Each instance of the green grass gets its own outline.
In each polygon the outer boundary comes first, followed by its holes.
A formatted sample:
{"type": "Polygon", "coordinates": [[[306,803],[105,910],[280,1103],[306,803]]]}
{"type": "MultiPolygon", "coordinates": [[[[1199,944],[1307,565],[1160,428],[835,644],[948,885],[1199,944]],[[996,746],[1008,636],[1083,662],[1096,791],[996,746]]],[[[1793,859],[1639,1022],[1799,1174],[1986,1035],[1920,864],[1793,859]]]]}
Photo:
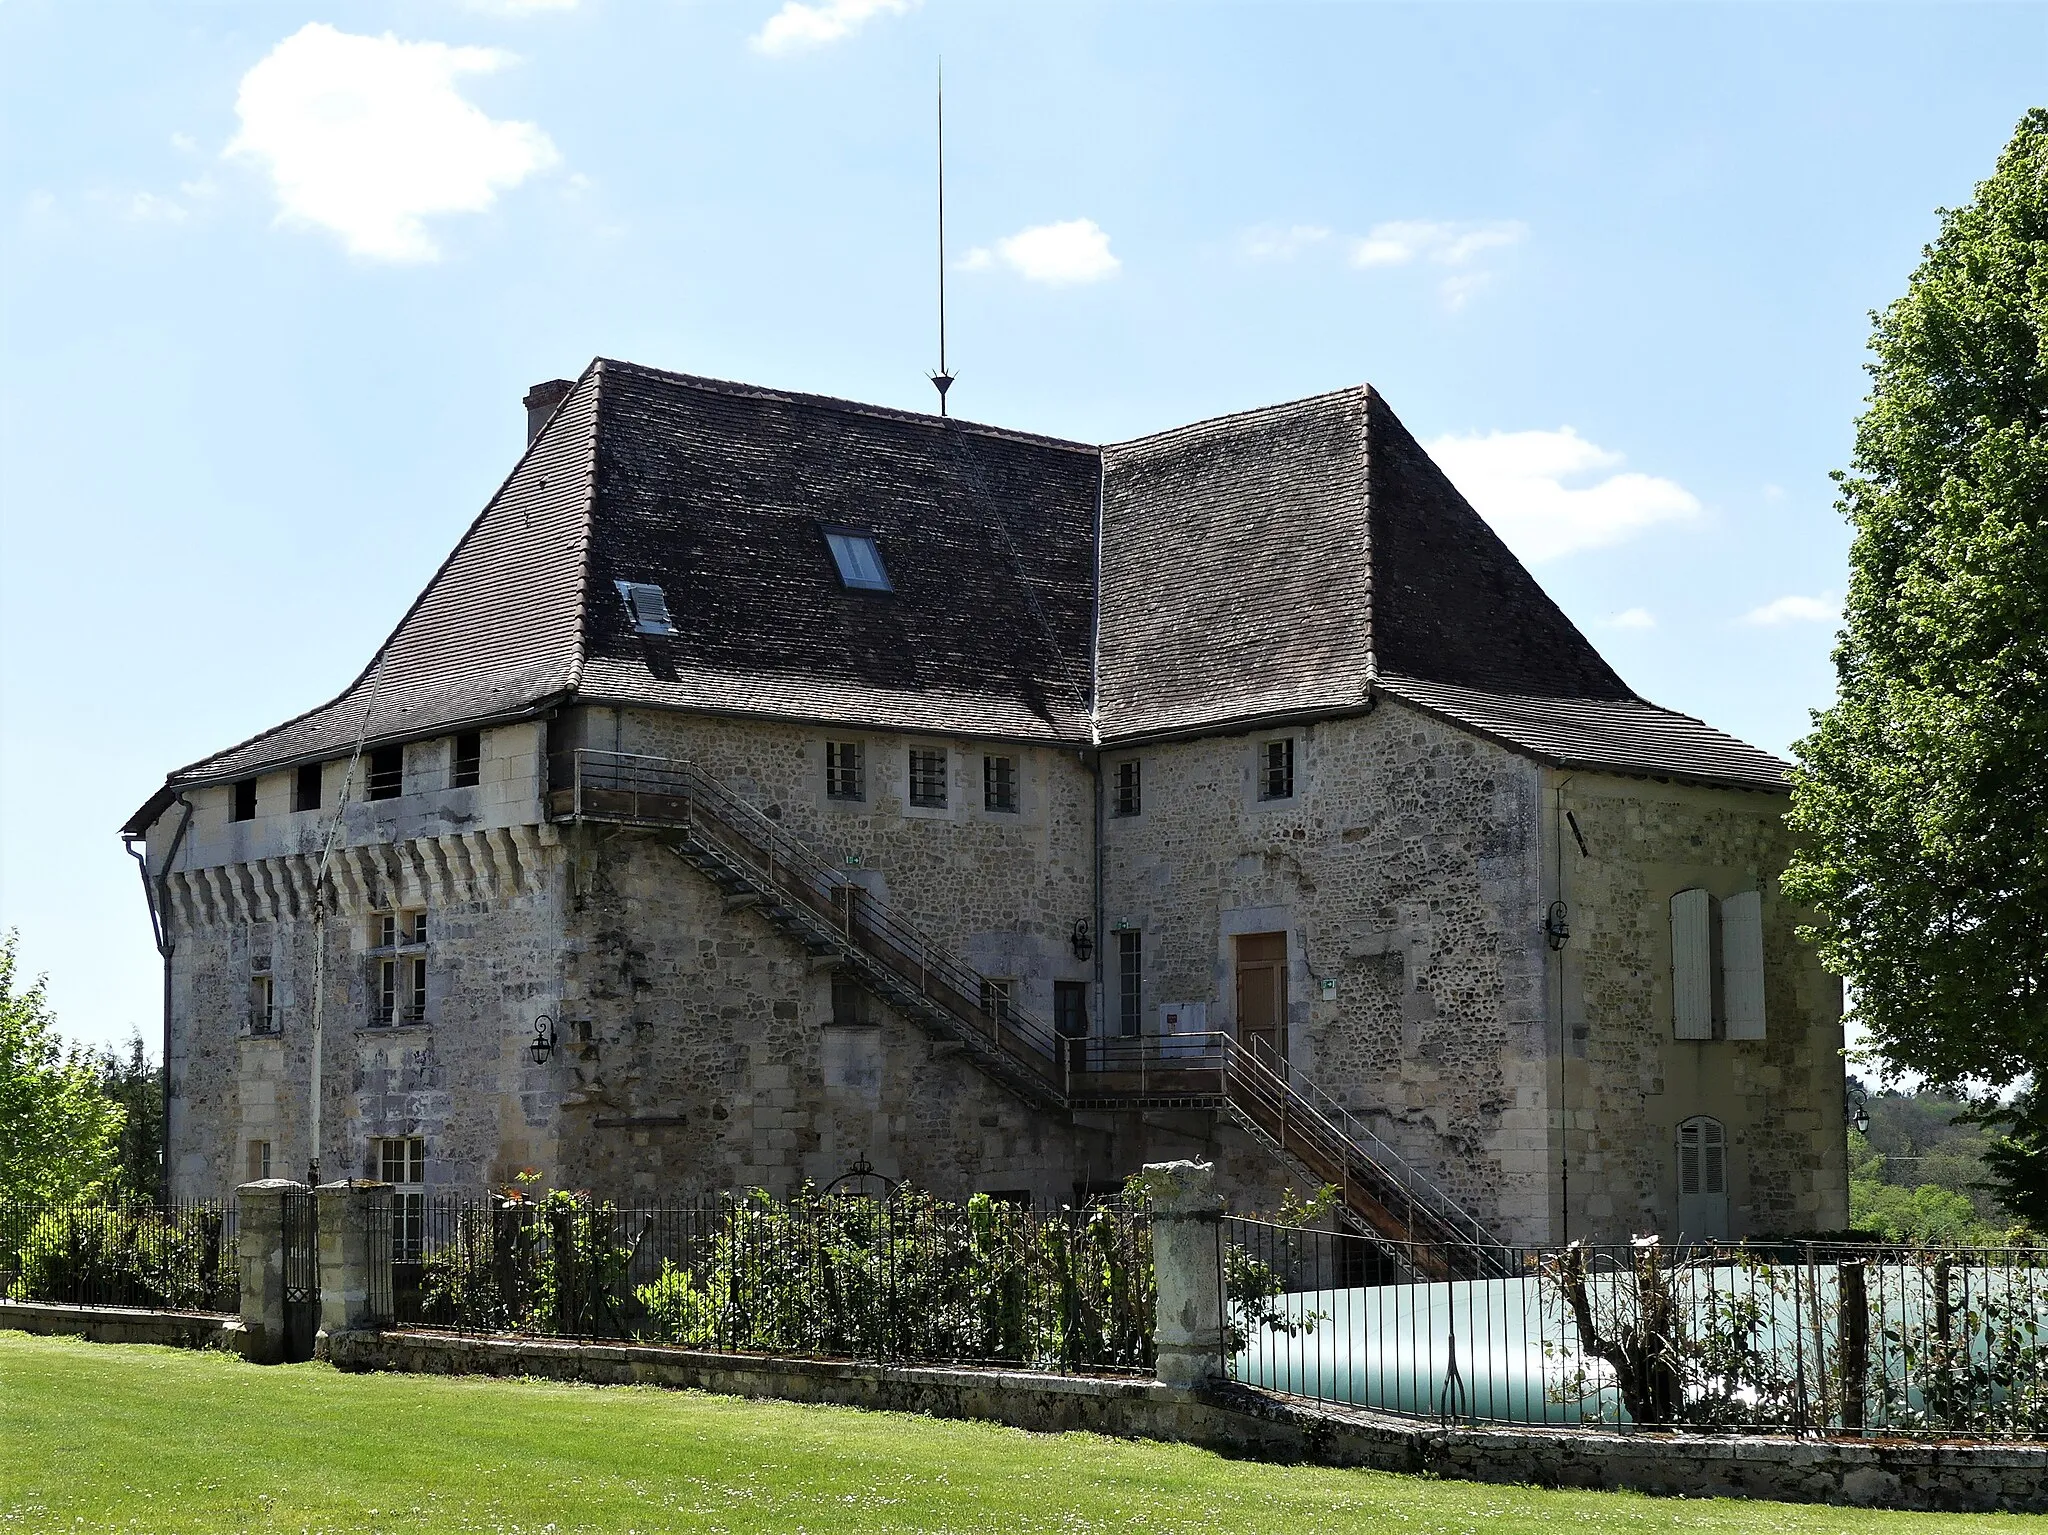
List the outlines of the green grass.
{"type": "Polygon", "coordinates": [[[344,1375],[321,1365],[257,1368],[230,1356],[0,1334],[0,1530],[283,1531],[865,1531],[892,1530],[1399,1531],[1403,1534],[1734,1530],[1895,1534],[2021,1528],[2013,1518],[1869,1513],[1782,1504],[1661,1500],[1625,1494],[1558,1492],[1231,1461],[1187,1447],[1071,1435],[1043,1436],[982,1424],[652,1390],[393,1375],[344,1375]]]}

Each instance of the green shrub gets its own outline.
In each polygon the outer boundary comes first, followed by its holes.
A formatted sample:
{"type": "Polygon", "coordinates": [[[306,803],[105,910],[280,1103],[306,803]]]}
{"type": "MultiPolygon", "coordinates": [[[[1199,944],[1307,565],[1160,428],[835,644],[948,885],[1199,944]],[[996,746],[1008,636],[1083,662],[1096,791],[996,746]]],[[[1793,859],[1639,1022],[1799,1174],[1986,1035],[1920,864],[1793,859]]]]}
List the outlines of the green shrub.
{"type": "Polygon", "coordinates": [[[74,1207],[46,1211],[17,1226],[21,1238],[3,1258],[9,1298],[76,1304],[101,1304],[181,1310],[231,1309],[238,1280],[234,1251],[224,1239],[223,1213],[205,1208],[171,1213],[144,1208],[130,1209],[74,1207]]]}

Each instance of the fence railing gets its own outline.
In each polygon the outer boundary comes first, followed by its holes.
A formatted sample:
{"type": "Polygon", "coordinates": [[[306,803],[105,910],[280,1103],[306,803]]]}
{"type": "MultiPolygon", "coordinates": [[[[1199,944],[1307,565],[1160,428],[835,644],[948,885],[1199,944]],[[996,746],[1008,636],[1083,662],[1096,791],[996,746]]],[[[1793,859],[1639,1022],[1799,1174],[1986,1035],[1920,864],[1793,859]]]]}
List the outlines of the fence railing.
{"type": "Polygon", "coordinates": [[[219,1313],[238,1312],[240,1283],[233,1202],[206,1202],[154,1205],[0,1202],[0,1296],[13,1300],[219,1313]]]}
{"type": "Polygon", "coordinates": [[[1154,1297],[1149,1224],[1142,1212],[1117,1203],[1040,1213],[983,1195],[957,1205],[902,1189],[884,1198],[801,1193],[782,1200],[758,1192],[639,1207],[553,1196],[540,1201],[426,1201],[416,1249],[396,1242],[388,1309],[399,1327],[648,1341],[734,1351],[902,1362],[976,1361],[1059,1371],[1138,1372],[1150,1369],[1154,1297]]]}
{"type": "Polygon", "coordinates": [[[1590,1246],[1489,1249],[1496,1278],[1385,1283],[1384,1243],[1227,1216],[1222,1233],[1229,1374],[1266,1390],[1415,1417],[1474,1422],[1580,1424],[1687,1430],[1998,1437],[2048,1434],[2048,1250],[2017,1248],[1919,1252],[1898,1247],[1813,1243],[1590,1246]]]}

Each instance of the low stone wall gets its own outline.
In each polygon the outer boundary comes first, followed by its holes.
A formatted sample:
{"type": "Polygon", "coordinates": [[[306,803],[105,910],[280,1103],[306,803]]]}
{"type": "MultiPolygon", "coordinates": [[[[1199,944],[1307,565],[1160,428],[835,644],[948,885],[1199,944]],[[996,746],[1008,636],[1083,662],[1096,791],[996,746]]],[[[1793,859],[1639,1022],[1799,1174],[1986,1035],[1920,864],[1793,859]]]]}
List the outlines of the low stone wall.
{"type": "Polygon", "coordinates": [[[2048,1512],[2048,1445],[1942,1445],[1903,1441],[1830,1442],[1758,1437],[1702,1437],[1529,1429],[1443,1429],[1365,1413],[1321,1408],[1234,1387],[1183,1390],[1152,1381],[945,1367],[899,1367],[723,1354],[653,1346],[478,1337],[418,1332],[351,1332],[322,1335],[321,1354],[341,1369],[527,1376],[605,1384],[641,1384],[993,1421],[1042,1432],[1086,1430],[1110,1435],[1196,1443],[1228,1455],[1436,1475],[1484,1482],[1631,1490],[1688,1497],[1725,1496],[1927,1510],[2048,1512]]]}
{"type": "Polygon", "coordinates": [[[33,1334],[79,1336],[95,1342],[156,1344],[192,1348],[237,1348],[242,1325],[237,1317],[213,1314],[0,1300],[0,1331],[15,1330],[33,1334]]]}

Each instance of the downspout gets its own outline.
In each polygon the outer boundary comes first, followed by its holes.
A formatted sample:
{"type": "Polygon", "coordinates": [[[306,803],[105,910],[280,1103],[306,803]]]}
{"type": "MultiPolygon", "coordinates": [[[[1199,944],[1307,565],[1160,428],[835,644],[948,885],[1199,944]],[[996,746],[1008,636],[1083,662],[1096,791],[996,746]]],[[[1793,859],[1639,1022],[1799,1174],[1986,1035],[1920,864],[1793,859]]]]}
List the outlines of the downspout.
{"type": "Polygon", "coordinates": [[[1095,996],[1094,1030],[1106,1032],[1107,1008],[1105,985],[1107,936],[1104,835],[1106,825],[1101,757],[1102,745],[1100,679],[1100,649],[1102,614],[1105,487],[1107,472],[1106,460],[1099,452],[1094,528],[1093,590],[1090,667],[1090,725],[1094,803],[1094,926],[1093,981],[1095,996]]]}
{"type": "Polygon", "coordinates": [[[171,1085],[170,1062],[172,1027],[174,940],[170,937],[165,916],[168,875],[194,815],[194,808],[180,790],[174,798],[183,811],[153,883],[149,868],[146,839],[124,834],[124,849],[136,860],[152,923],[154,942],[162,961],[162,1027],[161,1066],[163,1078],[159,1147],[159,1199],[168,1202],[170,1173],[171,1085]],[[136,841],[144,841],[143,851],[137,852],[136,841]]]}
{"type": "MultiPolygon", "coordinates": [[[[1577,775],[1571,774],[1556,783],[1553,796],[1553,844],[1554,858],[1553,901],[1544,925],[1547,944],[1556,954],[1556,1014],[1559,1072],[1558,1076],[1560,1205],[1559,1245],[1569,1243],[1569,1030],[1566,1001],[1566,945],[1569,939],[1568,908],[1565,889],[1563,841],[1568,813],[1564,809],[1564,790],[1577,775]]],[[[1572,827],[1573,836],[1578,836],[1575,822],[1572,827]]]]}

